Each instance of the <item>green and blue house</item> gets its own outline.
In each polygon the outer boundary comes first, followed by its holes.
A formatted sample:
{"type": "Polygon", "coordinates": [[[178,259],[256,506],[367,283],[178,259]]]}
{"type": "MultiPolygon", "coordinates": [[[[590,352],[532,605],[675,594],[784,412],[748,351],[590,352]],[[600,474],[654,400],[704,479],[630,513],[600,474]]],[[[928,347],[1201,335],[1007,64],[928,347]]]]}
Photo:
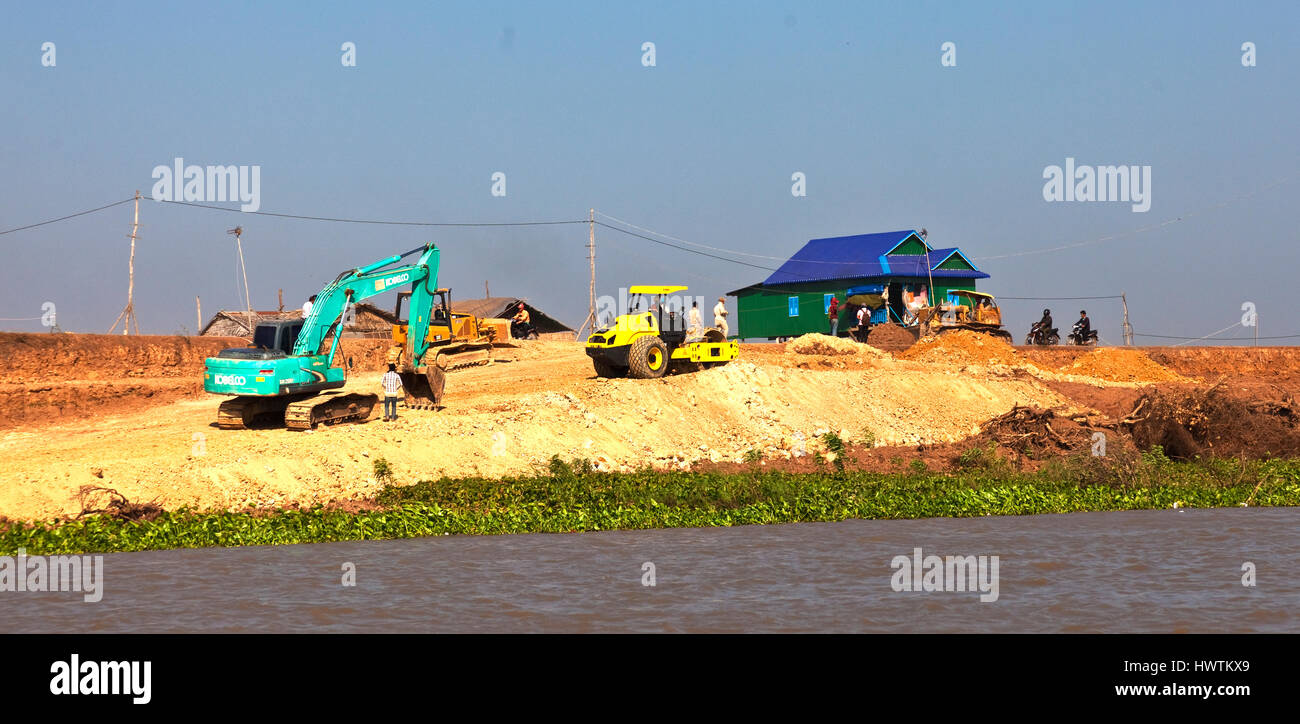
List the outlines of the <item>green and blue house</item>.
{"type": "Polygon", "coordinates": [[[975,290],[976,279],[988,278],[957,248],[933,248],[916,230],[901,231],[812,239],[763,282],[728,292],[737,299],[737,322],[735,336],[742,339],[772,339],[814,332],[828,333],[829,304],[833,295],[840,299],[840,335],[856,323],[845,303],[849,296],[879,297],[889,285],[888,303],[872,311],[872,323],[900,322],[904,314],[903,291],[926,289],[930,301],[943,300],[950,289],[975,290]]]}

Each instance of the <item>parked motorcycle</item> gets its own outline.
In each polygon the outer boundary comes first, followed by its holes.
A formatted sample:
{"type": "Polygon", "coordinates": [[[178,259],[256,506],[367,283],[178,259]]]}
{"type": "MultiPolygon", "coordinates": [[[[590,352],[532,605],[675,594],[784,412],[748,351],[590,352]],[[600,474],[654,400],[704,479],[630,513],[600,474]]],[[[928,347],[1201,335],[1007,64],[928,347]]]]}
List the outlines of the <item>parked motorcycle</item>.
{"type": "Polygon", "coordinates": [[[532,339],[534,340],[539,338],[539,334],[531,324],[517,321],[512,321],[510,326],[511,328],[511,337],[515,339],[527,340],[532,339]]]}
{"type": "Polygon", "coordinates": [[[1035,345],[1046,346],[1059,344],[1060,340],[1059,334],[1059,330],[1055,328],[1042,329],[1035,324],[1031,329],[1025,340],[1025,345],[1035,345]]]}
{"type": "Polygon", "coordinates": [[[1098,332],[1095,330],[1089,330],[1086,336],[1081,335],[1080,325],[1076,323],[1073,327],[1071,332],[1067,337],[1070,343],[1079,346],[1098,344],[1098,332]]]}

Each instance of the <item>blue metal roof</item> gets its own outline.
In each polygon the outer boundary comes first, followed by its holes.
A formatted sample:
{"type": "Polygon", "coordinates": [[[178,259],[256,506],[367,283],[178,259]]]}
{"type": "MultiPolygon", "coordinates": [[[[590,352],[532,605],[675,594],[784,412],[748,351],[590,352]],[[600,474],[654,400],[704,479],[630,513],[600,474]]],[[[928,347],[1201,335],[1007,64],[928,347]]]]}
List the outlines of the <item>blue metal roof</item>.
{"type": "Polygon", "coordinates": [[[937,266],[958,250],[957,248],[933,249],[913,230],[900,230],[888,232],[816,239],[811,240],[762,283],[766,285],[865,277],[887,277],[988,278],[988,274],[975,270],[926,270],[926,255],[888,254],[908,238],[913,237],[931,250],[929,257],[932,266],[937,266]]]}

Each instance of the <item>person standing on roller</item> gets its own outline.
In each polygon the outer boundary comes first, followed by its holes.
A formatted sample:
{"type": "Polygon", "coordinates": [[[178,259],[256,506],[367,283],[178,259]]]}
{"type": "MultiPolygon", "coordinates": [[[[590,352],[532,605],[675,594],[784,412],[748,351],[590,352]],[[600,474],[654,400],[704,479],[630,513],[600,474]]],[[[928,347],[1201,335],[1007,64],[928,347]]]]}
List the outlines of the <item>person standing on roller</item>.
{"type": "Polygon", "coordinates": [[[714,324],[716,328],[720,330],[725,338],[729,335],[729,328],[726,318],[728,314],[725,304],[725,297],[719,297],[718,302],[714,308],[714,324]]]}
{"type": "Polygon", "coordinates": [[[691,311],[690,309],[688,320],[688,336],[698,336],[702,331],[702,320],[701,313],[698,307],[698,301],[693,301],[691,311]]]}

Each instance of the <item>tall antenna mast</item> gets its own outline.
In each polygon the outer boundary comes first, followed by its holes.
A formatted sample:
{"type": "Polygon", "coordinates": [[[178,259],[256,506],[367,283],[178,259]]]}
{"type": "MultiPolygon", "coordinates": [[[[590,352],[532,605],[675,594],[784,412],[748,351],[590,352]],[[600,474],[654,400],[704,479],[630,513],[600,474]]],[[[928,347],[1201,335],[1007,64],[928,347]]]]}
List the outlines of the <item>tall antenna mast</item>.
{"type": "Polygon", "coordinates": [[[238,254],[245,288],[246,308],[248,323],[247,327],[250,335],[253,334],[254,329],[253,318],[253,310],[252,310],[244,260],[242,253],[242,244],[241,240],[242,232],[242,226],[238,226],[233,229],[227,230],[227,234],[236,236],[238,254]]]}
{"type": "Polygon", "coordinates": [[[139,335],[138,324],[133,305],[134,267],[135,244],[139,225],[139,208],[140,192],[136,190],[134,200],[134,211],[132,231],[129,237],[131,241],[129,261],[129,274],[128,297],[125,307],[108,331],[108,333],[112,333],[119,321],[123,323],[122,335],[128,335],[128,329],[134,329],[135,334],[139,335]]]}
{"type": "Polygon", "coordinates": [[[589,212],[589,242],[587,246],[588,250],[589,270],[589,313],[580,328],[576,336],[578,340],[582,338],[582,333],[590,323],[593,333],[597,327],[596,312],[596,300],[594,292],[595,275],[594,234],[594,207],[589,212]]]}

